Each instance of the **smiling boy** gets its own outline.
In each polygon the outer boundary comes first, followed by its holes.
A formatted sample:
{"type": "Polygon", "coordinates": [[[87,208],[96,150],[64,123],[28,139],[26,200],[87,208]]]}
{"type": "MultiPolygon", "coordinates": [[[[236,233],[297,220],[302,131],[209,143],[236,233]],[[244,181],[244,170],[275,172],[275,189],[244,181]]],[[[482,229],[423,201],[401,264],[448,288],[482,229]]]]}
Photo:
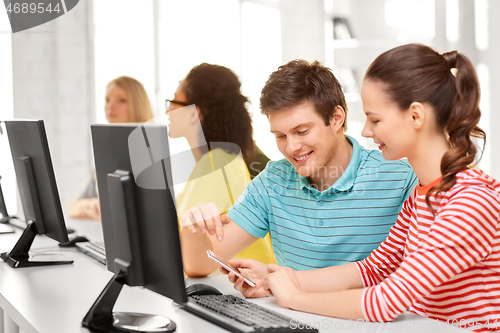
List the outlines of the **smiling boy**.
{"type": "Polygon", "coordinates": [[[185,273],[189,276],[205,276],[219,267],[206,257],[205,253],[209,248],[225,259],[229,259],[258,239],[270,232],[275,256],[279,265],[291,267],[296,270],[305,270],[333,266],[364,259],[385,239],[396,219],[401,207],[417,180],[410,166],[405,161],[385,161],[379,151],[369,151],[360,146],[355,139],[345,135],[347,108],[342,88],[330,69],[317,62],[311,63],[301,60],[294,60],[282,66],[271,74],[262,91],[260,100],[262,112],[269,118],[271,131],[275,136],[278,147],[285,159],[268,163],[266,169],[249,184],[227,215],[221,216],[215,205],[202,203],[183,213],[181,235],[185,273]]]}

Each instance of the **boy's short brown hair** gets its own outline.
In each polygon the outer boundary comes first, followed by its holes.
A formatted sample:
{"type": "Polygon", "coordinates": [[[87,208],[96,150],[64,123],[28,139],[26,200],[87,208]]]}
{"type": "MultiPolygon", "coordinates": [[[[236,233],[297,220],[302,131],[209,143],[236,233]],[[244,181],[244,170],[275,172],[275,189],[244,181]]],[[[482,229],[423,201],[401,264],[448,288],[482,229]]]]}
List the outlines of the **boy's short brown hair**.
{"type": "MultiPolygon", "coordinates": [[[[316,111],[322,118],[327,127],[334,114],[335,107],[339,106],[343,108],[347,116],[347,108],[342,87],[329,68],[323,66],[317,61],[310,63],[304,60],[293,60],[284,65],[280,66],[277,71],[273,72],[270,76],[262,90],[260,99],[261,113],[267,116],[272,113],[277,111],[286,109],[307,101],[313,102],[316,111]]],[[[345,119],[342,125],[344,132],[347,128],[345,119]]]]}

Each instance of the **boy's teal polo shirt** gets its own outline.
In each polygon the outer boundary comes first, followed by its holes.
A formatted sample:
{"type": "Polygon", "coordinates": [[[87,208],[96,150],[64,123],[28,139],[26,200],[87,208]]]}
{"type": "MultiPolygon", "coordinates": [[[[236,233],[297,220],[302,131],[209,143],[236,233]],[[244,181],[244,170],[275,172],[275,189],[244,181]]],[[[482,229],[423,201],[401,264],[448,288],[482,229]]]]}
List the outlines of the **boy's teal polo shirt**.
{"type": "Polygon", "coordinates": [[[381,152],[367,150],[359,145],[355,139],[348,137],[353,147],[352,158],[346,170],[333,186],[322,192],[312,187],[307,178],[299,176],[291,164],[286,159],[268,163],[266,167],[248,186],[228,213],[232,220],[253,236],[263,238],[270,230],[275,256],[279,265],[291,267],[296,270],[306,270],[343,264],[364,259],[385,239],[395,222],[402,205],[417,182],[416,176],[406,161],[388,161],[383,159],[381,152]]]}

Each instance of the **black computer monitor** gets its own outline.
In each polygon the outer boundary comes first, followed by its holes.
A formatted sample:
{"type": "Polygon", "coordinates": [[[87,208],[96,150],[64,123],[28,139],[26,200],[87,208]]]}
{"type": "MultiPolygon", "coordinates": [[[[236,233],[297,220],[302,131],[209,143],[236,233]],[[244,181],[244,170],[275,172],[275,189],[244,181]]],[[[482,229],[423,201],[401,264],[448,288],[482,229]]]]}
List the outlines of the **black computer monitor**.
{"type": "Polygon", "coordinates": [[[172,192],[171,169],[169,160],[168,137],[167,127],[160,125],[123,124],[123,125],[91,125],[99,197],[106,256],[107,268],[115,274],[84,318],[82,325],[94,331],[113,331],[117,326],[122,330],[130,329],[135,332],[141,323],[146,326],[153,322],[158,322],[155,332],[175,330],[175,324],[164,317],[164,322],[157,316],[113,313],[112,309],[123,285],[141,286],[172,299],[180,304],[187,302],[185,287],[177,218],[174,199],[172,192]]]}
{"type": "Polygon", "coordinates": [[[34,239],[37,234],[43,234],[61,243],[69,242],[61,206],[44,125],[43,120],[13,120],[5,122],[7,132],[21,200],[27,225],[19,240],[11,251],[1,254],[1,258],[12,267],[23,267],[49,265],[64,264],[72,263],[72,261],[30,261],[28,252],[34,239]]]}

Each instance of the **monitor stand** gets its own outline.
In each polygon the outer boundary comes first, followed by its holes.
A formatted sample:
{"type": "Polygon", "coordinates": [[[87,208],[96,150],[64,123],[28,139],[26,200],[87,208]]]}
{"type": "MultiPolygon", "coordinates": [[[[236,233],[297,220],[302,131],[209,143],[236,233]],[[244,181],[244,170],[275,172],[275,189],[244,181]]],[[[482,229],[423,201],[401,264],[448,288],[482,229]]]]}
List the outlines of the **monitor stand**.
{"type": "Polygon", "coordinates": [[[15,268],[25,267],[42,266],[51,265],[70,264],[74,261],[29,261],[29,250],[37,234],[37,230],[36,225],[34,221],[28,221],[27,227],[26,227],[18,241],[10,253],[5,252],[1,253],[0,257],[12,267],[15,268]]]}
{"type": "MultiPolygon", "coordinates": [[[[74,263],[71,261],[29,261],[29,250],[37,234],[44,234],[45,232],[42,219],[41,208],[37,193],[33,169],[30,157],[23,156],[18,158],[24,162],[27,180],[30,193],[31,202],[30,203],[34,211],[35,219],[38,223],[33,220],[28,221],[27,225],[18,241],[10,253],[5,252],[0,254],[1,259],[8,263],[13,268],[27,267],[53,265],[68,264],[74,263]]],[[[3,193],[2,194],[1,199],[4,204],[3,193]]],[[[6,211],[5,207],[1,208],[6,211]]]]}
{"type": "Polygon", "coordinates": [[[138,332],[150,333],[165,332],[172,332],[176,330],[176,323],[165,317],[157,315],[124,312],[113,312],[112,310],[126,279],[126,274],[121,271],[116,273],[101,293],[84,318],[81,325],[87,328],[94,332],[138,332]]]}
{"type": "MultiPolygon", "coordinates": [[[[9,233],[13,233],[16,231],[12,227],[8,225],[11,218],[8,214],[5,201],[4,198],[2,189],[0,184],[0,216],[1,214],[0,223],[0,234],[9,233]]],[[[2,179],[1,175],[0,177],[0,181],[2,179]]]]}

